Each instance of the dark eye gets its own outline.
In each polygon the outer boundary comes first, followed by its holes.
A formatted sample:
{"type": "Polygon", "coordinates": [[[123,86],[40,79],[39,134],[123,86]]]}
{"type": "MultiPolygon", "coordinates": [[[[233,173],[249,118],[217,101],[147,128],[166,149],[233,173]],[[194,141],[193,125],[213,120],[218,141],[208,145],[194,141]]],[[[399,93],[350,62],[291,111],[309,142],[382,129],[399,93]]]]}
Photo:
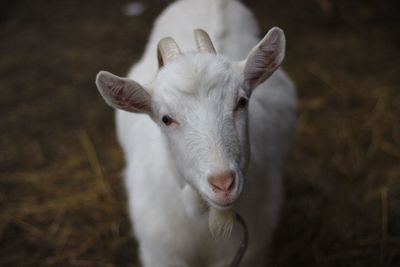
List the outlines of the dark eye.
{"type": "Polygon", "coordinates": [[[162,118],[162,122],[166,125],[168,126],[169,125],[173,122],[173,119],[168,115],[164,115],[162,118]]]}
{"type": "Polygon", "coordinates": [[[236,109],[242,109],[247,107],[248,103],[248,99],[244,97],[240,97],[238,102],[237,103],[236,109]]]}

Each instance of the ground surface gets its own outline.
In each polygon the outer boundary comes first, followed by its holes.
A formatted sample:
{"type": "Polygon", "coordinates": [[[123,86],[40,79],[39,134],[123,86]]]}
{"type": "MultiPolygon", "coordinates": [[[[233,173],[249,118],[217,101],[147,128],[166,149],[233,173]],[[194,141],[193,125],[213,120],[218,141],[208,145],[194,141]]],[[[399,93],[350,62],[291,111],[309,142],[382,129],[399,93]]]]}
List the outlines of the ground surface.
{"type": "MultiPolygon", "coordinates": [[[[146,11],[138,17],[127,17],[121,13],[126,1],[91,1],[9,0],[3,2],[0,13],[0,266],[136,266],[136,248],[127,217],[124,192],[119,175],[124,160],[115,140],[112,110],[106,106],[98,94],[93,82],[98,69],[107,69],[122,76],[141,53],[154,18],[168,1],[146,1],[146,11]]],[[[399,88],[400,28],[399,5],[394,1],[362,0],[354,1],[306,0],[258,1],[245,1],[255,12],[264,32],[276,24],[286,30],[288,41],[287,55],[284,66],[298,86],[300,102],[298,136],[286,170],[286,204],[270,257],[272,266],[400,266],[400,95],[399,88]]]]}

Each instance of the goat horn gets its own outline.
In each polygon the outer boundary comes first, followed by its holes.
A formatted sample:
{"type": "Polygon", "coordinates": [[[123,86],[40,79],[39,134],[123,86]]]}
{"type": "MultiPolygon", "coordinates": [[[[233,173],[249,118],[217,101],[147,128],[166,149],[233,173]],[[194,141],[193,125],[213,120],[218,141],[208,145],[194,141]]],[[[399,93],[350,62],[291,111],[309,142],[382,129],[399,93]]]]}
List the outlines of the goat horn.
{"type": "Polygon", "coordinates": [[[216,54],[216,51],[209,36],[206,31],[205,31],[201,29],[195,29],[194,32],[195,37],[196,45],[199,51],[204,52],[215,54],[216,54]]]}
{"type": "Polygon", "coordinates": [[[178,58],[181,53],[181,52],[176,42],[175,42],[173,38],[169,37],[164,37],[166,38],[161,39],[158,44],[157,52],[159,67],[161,67],[170,62],[178,58]]]}

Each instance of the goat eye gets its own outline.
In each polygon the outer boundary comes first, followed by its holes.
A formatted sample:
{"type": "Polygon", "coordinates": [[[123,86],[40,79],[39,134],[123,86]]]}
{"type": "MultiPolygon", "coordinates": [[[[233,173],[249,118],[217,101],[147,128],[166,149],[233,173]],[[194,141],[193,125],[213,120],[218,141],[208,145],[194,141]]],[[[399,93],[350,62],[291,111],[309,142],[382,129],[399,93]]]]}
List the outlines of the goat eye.
{"type": "Polygon", "coordinates": [[[166,125],[168,126],[169,125],[173,122],[173,120],[170,116],[166,115],[165,114],[162,118],[162,122],[166,125]]]}
{"type": "Polygon", "coordinates": [[[240,97],[240,98],[237,104],[236,109],[242,109],[247,107],[248,103],[248,99],[244,97],[240,97]]]}

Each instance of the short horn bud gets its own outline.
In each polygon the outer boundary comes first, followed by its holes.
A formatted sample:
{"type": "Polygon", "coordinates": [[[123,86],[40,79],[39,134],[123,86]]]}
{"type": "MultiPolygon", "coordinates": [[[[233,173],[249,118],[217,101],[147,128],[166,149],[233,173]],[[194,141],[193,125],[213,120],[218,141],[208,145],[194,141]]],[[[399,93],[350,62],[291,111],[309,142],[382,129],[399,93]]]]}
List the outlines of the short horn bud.
{"type": "Polygon", "coordinates": [[[159,66],[160,68],[179,57],[181,54],[181,52],[177,44],[172,37],[165,37],[159,41],[158,46],[157,53],[159,66]]]}
{"type": "Polygon", "coordinates": [[[201,29],[195,29],[194,32],[197,49],[201,52],[216,54],[216,51],[209,36],[206,31],[205,31],[201,29]]]}

